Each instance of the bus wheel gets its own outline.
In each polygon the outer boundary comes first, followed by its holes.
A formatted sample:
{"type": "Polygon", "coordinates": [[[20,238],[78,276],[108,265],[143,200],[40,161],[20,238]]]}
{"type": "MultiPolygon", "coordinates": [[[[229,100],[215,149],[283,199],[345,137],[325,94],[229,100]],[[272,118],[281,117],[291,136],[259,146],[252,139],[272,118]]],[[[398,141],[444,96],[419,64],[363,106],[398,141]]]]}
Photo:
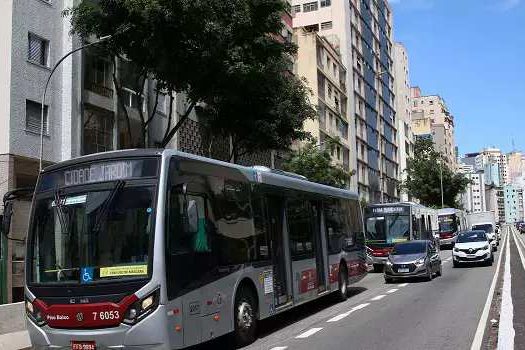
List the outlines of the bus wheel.
{"type": "Polygon", "coordinates": [[[337,299],[340,301],[344,301],[348,299],[348,275],[346,267],[343,265],[341,265],[339,271],[338,282],[338,286],[337,299]]]}
{"type": "Polygon", "coordinates": [[[235,308],[235,328],[234,332],[235,342],[237,346],[244,346],[254,342],[255,340],[257,324],[256,307],[256,302],[253,294],[248,288],[241,288],[236,295],[235,308]]]}
{"type": "Polygon", "coordinates": [[[382,273],[383,271],[384,266],[381,264],[374,264],[373,267],[374,272],[377,273],[382,273]]]}

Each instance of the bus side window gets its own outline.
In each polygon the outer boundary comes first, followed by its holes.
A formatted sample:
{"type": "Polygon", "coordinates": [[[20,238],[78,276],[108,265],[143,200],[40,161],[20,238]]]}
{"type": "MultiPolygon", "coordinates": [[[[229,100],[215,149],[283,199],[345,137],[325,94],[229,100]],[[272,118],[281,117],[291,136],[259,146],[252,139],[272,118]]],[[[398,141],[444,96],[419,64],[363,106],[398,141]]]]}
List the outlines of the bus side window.
{"type": "Polygon", "coordinates": [[[326,233],[327,239],[327,245],[329,254],[335,254],[340,253],[343,245],[344,233],[344,225],[343,218],[340,212],[340,209],[337,203],[337,200],[330,199],[323,202],[323,206],[325,226],[326,233]]]}
{"type": "Polygon", "coordinates": [[[292,199],[287,202],[286,218],[288,223],[291,255],[293,260],[301,260],[311,258],[314,256],[314,234],[313,230],[314,226],[314,219],[310,201],[302,199],[292,199]]]}
{"type": "Polygon", "coordinates": [[[412,238],[414,239],[418,239],[419,237],[419,223],[415,215],[412,215],[412,238]]]}

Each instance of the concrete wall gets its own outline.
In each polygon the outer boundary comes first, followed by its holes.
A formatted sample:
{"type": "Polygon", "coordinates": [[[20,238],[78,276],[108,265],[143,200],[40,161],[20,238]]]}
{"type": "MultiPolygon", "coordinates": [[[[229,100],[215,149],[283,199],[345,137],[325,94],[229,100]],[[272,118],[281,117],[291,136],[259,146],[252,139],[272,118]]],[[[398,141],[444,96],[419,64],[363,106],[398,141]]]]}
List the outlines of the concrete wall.
{"type": "Polygon", "coordinates": [[[0,335],[3,334],[17,332],[22,331],[26,329],[25,324],[25,318],[24,303],[19,303],[0,305],[0,335]]]}
{"type": "Polygon", "coordinates": [[[2,19],[0,22],[0,154],[5,154],[9,152],[9,142],[10,140],[8,131],[10,128],[10,121],[9,117],[10,113],[10,101],[11,79],[11,59],[12,37],[12,0],[4,0],[0,2],[0,12],[2,15],[2,19]]]}

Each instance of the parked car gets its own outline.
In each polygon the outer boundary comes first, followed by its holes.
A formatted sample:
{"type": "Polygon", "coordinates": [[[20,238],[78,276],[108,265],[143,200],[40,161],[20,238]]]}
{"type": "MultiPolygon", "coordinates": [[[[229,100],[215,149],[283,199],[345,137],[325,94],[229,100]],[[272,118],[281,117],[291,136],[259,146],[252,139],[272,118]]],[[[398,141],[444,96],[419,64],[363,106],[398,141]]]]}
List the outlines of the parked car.
{"type": "Polygon", "coordinates": [[[436,246],[434,242],[427,240],[415,240],[396,244],[393,248],[385,264],[384,275],[386,283],[392,282],[396,279],[403,279],[417,277],[423,277],[429,281],[433,279],[434,275],[442,276],[442,262],[436,246]]]}
{"type": "Polygon", "coordinates": [[[494,259],[493,250],[487,234],[482,230],[474,230],[472,231],[461,232],[458,236],[455,246],[452,253],[453,255],[453,266],[458,267],[462,264],[469,264],[482,262],[492,266],[494,259]]]}

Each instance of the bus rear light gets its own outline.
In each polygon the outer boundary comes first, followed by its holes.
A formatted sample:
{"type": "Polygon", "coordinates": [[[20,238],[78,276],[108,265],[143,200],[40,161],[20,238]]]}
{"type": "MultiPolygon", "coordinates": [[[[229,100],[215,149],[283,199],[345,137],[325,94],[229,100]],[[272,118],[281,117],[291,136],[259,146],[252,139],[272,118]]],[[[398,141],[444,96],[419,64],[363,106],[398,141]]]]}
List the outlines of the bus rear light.
{"type": "Polygon", "coordinates": [[[29,318],[36,324],[39,326],[44,326],[46,323],[45,317],[40,309],[30,301],[26,299],[25,307],[26,305],[26,313],[29,318]]]}
{"type": "Polygon", "coordinates": [[[132,304],[127,310],[124,318],[123,323],[130,325],[135,324],[152,312],[157,308],[159,304],[160,290],[158,289],[146,297],[132,304]]]}

